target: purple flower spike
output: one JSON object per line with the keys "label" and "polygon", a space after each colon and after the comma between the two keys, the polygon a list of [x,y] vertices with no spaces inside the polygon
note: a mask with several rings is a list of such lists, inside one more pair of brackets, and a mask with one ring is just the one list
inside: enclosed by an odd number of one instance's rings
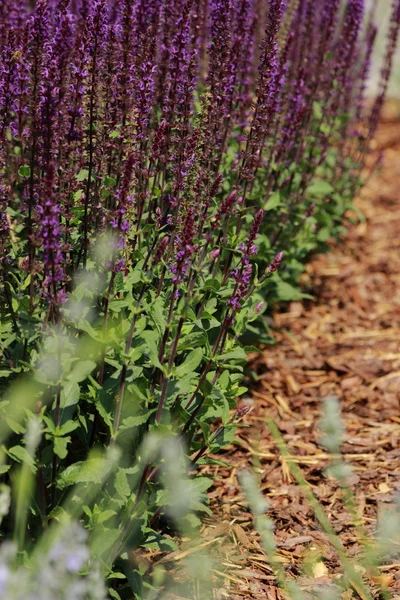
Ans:
{"label": "purple flower spike", "polygon": [[272,273],[276,271],[280,266],[282,262],[284,256],[283,252],[279,252],[275,257],[269,266],[267,270],[268,273]]}
{"label": "purple flower spike", "polygon": [[195,218],[194,209],[190,207],[183,224],[182,230],[180,233],[175,239],[174,245],[175,249],[175,257],[170,266],[171,271],[174,275],[173,280],[174,284],[179,284],[183,282],[191,264],[191,260],[198,247],[194,242],[195,228]]}
{"label": "purple flower spike", "polygon": [[256,305],[255,309],[256,313],[261,313],[264,308],[265,304],[262,300],[261,302]]}
{"label": "purple flower spike", "polygon": [[42,202],[37,208],[41,229],[40,235],[43,249],[43,258],[45,277],[44,285],[48,290],[47,296],[53,303],[58,304],[61,298],[58,292],[60,285],[65,279],[65,274],[63,266],[64,258],[61,248],[60,208],[55,200],[54,193],[54,188],[55,172],[54,165],[50,164],[48,168],[45,187]]}

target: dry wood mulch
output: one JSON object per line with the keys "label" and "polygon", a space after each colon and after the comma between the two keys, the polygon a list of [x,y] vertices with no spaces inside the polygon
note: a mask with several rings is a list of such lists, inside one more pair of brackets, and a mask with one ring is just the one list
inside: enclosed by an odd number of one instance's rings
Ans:
{"label": "dry wood mulch", "polygon": [[[205,467],[204,473],[214,478],[216,484],[211,492],[212,517],[206,520],[201,539],[181,551],[164,557],[171,575],[185,578],[185,560],[191,557],[198,565],[200,581],[203,568],[199,551],[214,559],[210,581],[212,592],[199,589],[168,595],[168,599],[223,600],[292,600],[280,590],[254,527],[253,519],[238,482],[238,474],[244,469],[252,468],[258,476],[262,492],[269,504],[267,515],[274,523],[278,557],[288,577],[296,580],[307,600],[316,599],[322,587],[340,585],[342,569],[339,558],[293,477],[288,464],[279,452],[266,424],[268,417],[275,421],[293,457],[340,538],[348,556],[375,598],[382,598],[381,587],[389,588],[394,600],[400,600],[400,539],[396,558],[382,565],[376,573],[369,573],[356,564],[363,547],[352,518],[344,505],[342,492],[336,481],[326,473],[331,459],[322,446],[318,426],[324,397],[335,395],[340,402],[346,429],[346,440],[342,447],[343,459],[353,467],[350,483],[356,501],[359,523],[374,536],[378,512],[400,497],[400,103],[391,103],[386,108],[386,114],[377,135],[371,165],[382,157],[381,168],[375,172],[356,202],[367,220],[350,229],[345,244],[334,246],[330,254],[316,256],[308,266],[303,281],[304,289],[315,297],[313,301],[291,303],[272,316],[276,343],[251,358],[259,381],[242,403],[252,406],[239,433],[239,443],[214,458],[225,461],[229,466]],[[362,591],[350,582],[339,596],[344,600],[366,600]]]}
{"label": "dry wood mulch", "polygon": [[[399,109],[396,105],[387,107],[387,115],[377,135],[374,162],[384,149],[382,167],[373,176],[356,203],[368,219],[350,230],[345,245],[335,247],[331,254],[316,256],[308,267],[303,283],[316,299],[305,303],[293,303],[274,315],[274,327],[277,345],[265,348],[262,355],[255,356],[253,366],[259,377],[259,383],[250,398],[244,400],[253,407],[243,422],[248,426],[240,431],[240,447],[231,447],[222,458],[231,466],[213,468],[217,481],[212,496],[213,517],[205,526],[204,539],[220,562],[214,573],[220,578],[213,598],[234,600],[255,599],[279,600],[282,596],[253,526],[252,517],[243,498],[237,475],[244,468],[254,468],[259,477],[262,491],[269,503],[268,515],[274,522],[279,557],[289,577],[295,578],[308,597],[313,598],[318,587],[337,581],[341,570],[339,559],[280,455],[266,425],[267,416],[274,419],[292,454],[326,513],[352,561],[356,564],[361,546],[352,521],[342,502],[342,493],[336,482],[325,474],[330,459],[321,445],[318,427],[323,399],[330,394],[340,399],[347,435],[342,449],[344,458],[354,467],[350,481],[360,518],[367,531],[373,534],[378,510],[391,504],[400,493],[400,132]],[[387,586],[395,598],[400,599],[400,547],[397,559],[381,566],[378,577],[361,572],[374,597],[380,598],[380,584]],[[342,597],[346,599],[363,597],[351,588]]]}

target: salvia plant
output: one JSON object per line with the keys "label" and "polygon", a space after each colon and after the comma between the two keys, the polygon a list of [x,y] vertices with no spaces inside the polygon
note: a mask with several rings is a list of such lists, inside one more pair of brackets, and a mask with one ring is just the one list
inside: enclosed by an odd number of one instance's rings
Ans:
{"label": "salvia plant", "polygon": [[[299,297],[295,284],[308,253],[342,231],[344,215],[359,184],[361,168],[385,98],[400,25],[400,1],[394,1],[378,97],[371,107],[365,97],[376,31],[372,12],[366,11],[363,0],[121,0],[2,0],[0,4],[0,239],[1,355],[2,470],[6,485],[14,481],[21,463],[35,474],[36,484],[25,491],[30,503],[15,504],[20,526],[18,552],[23,552],[22,539],[31,545],[57,515],[67,489],[77,483],[92,486],[97,477],[86,467],[90,450],[123,448],[123,458],[115,479],[106,485],[107,509],[140,521],[131,536],[123,526],[107,527],[102,507],[86,504],[84,523],[91,532],[103,526],[100,558],[115,562],[125,549],[165,543],[160,533],[169,529],[166,495],[161,493],[166,458],[142,450],[148,435],[173,435],[186,454],[186,467],[191,474],[212,453],[234,439],[235,423],[243,416],[235,401],[246,390],[242,383],[246,350],[240,342],[251,320],[256,320],[268,302]],[[31,459],[27,460],[27,419],[38,417],[43,431]],[[25,386],[24,377],[29,377],[28,404],[12,402],[14,386]],[[212,482],[199,478],[196,484],[203,494]],[[4,537],[13,529],[9,519],[2,524]],[[198,522],[195,513],[187,516],[192,526]],[[208,510],[199,500],[195,511]]]}

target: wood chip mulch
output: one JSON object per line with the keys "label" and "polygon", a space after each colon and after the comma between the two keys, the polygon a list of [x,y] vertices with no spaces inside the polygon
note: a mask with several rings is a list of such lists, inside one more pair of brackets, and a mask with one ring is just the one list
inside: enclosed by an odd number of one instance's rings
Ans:
{"label": "wood chip mulch", "polygon": [[[355,203],[367,219],[350,229],[344,244],[337,244],[329,254],[316,256],[308,266],[302,283],[306,292],[313,295],[314,301],[294,302],[273,314],[273,328],[277,344],[252,357],[252,368],[259,378],[249,397],[241,403],[252,406],[239,433],[239,443],[214,458],[225,461],[229,466],[206,466],[203,473],[215,478],[215,485],[211,493],[212,516],[204,524],[201,540],[181,553],[173,553],[171,569],[185,572],[185,559],[199,550],[214,559],[211,580],[212,592],[206,596],[215,600],[293,600],[280,589],[254,526],[254,522],[238,481],[238,474],[244,469],[253,469],[258,477],[262,493],[270,505],[266,514],[274,523],[278,558],[288,578],[296,580],[306,599],[318,598],[322,588],[330,585],[341,600],[369,598],[357,586],[342,579],[343,570],[337,554],[306,500],[267,427],[267,418],[274,420],[292,456],[339,536],[347,555],[369,589],[370,597],[400,599],[400,540],[391,540],[398,554],[372,573],[360,567],[358,558],[363,550],[359,531],[344,504],[342,491],[336,481],[326,473],[331,459],[322,446],[318,427],[324,398],[332,394],[339,400],[346,429],[346,437],[342,449],[344,460],[352,465],[350,484],[356,503],[359,526],[374,536],[379,510],[392,506],[400,494],[400,103],[386,106],[386,113],[377,135],[371,165],[383,158],[380,169],[375,172]],[[174,600],[189,597],[196,600],[206,600],[203,592],[192,589],[190,595],[171,595]],[[391,591],[388,597],[381,593],[385,588]]]}
{"label": "wood chip mulch", "polygon": [[[272,317],[277,345],[268,347],[253,357],[253,368],[260,379],[251,396],[243,401],[252,407],[240,432],[240,446],[230,447],[222,458],[231,466],[211,468],[217,483],[211,495],[214,515],[205,526],[204,540],[216,540],[213,549],[219,565],[214,572],[218,579],[213,598],[230,600],[255,599],[277,600],[285,597],[280,591],[254,528],[252,518],[238,483],[238,473],[245,468],[253,468],[258,475],[262,491],[269,504],[268,516],[273,519],[279,558],[289,578],[296,578],[306,597],[313,598],[321,586],[337,582],[342,571],[338,557],[291,474],[266,425],[267,418],[273,418],[295,460],[322,506],[354,565],[363,548],[351,517],[344,507],[341,489],[326,473],[329,457],[320,444],[321,435],[318,429],[323,399],[331,394],[340,400],[347,433],[342,449],[344,459],[354,467],[350,481],[361,523],[373,536],[378,512],[400,496],[400,137],[400,120],[392,119],[398,108],[389,106],[375,143],[374,161],[384,149],[382,166],[373,176],[356,202],[367,220],[350,229],[345,245],[337,245],[330,254],[316,256],[309,265],[303,281],[304,286],[316,299],[305,303],[294,302]],[[395,598],[400,599],[400,547],[396,558],[381,566],[375,577],[358,567],[374,598],[381,598],[381,586],[387,587]],[[345,600],[364,596],[350,585],[341,597]]]}

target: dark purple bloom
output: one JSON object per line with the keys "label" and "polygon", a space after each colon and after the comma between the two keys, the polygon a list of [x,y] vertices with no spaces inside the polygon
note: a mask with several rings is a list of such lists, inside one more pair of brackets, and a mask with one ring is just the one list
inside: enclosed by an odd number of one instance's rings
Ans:
{"label": "dark purple bloom", "polygon": [[170,268],[174,276],[173,281],[175,284],[179,284],[183,282],[192,261],[193,256],[198,247],[194,244],[195,228],[195,217],[193,208],[190,208],[183,223],[182,229],[174,241],[174,246],[175,256],[171,263]]}
{"label": "dark purple bloom", "polygon": [[276,95],[278,91],[277,86],[279,67],[279,55],[278,36],[285,6],[284,0],[271,0],[268,12],[268,20],[265,38],[262,45],[257,88],[257,101],[253,119],[248,137],[246,150],[243,162],[242,172],[244,177],[252,179],[258,166],[265,139],[274,112]]}
{"label": "dark purple bloom", "polygon": [[221,203],[215,214],[213,228],[215,228],[219,226],[221,222],[224,218],[229,218],[232,212],[234,205],[238,198],[238,190],[235,189],[231,191]]}
{"label": "dark purple bloom", "polygon": [[118,234],[118,247],[121,248],[125,245],[125,238],[127,233],[130,229],[130,223],[127,217],[128,206],[132,203],[132,197],[130,194],[130,190],[136,159],[135,153],[131,153],[126,162],[123,176],[120,188],[115,196],[115,201],[116,207],[113,211],[109,223],[111,227]]}
{"label": "dark purple bloom", "polygon": [[59,304],[64,298],[61,286],[65,279],[65,272],[63,267],[65,260],[61,248],[61,234],[60,217],[61,211],[59,206],[56,201],[54,190],[55,173],[53,164],[49,164],[41,202],[37,209],[38,217],[41,227],[40,232],[40,236],[42,244],[42,253],[45,279],[44,284],[47,290],[47,296],[52,303]]}
{"label": "dark purple bloom", "polygon": [[275,257],[269,266],[267,270],[268,273],[273,273],[278,270],[282,262],[283,258],[283,252],[279,252]]}
{"label": "dark purple bloom", "polygon": [[243,244],[240,249],[242,250],[242,261],[246,264],[248,263],[251,256],[257,253],[257,248],[255,244],[255,241],[259,232],[264,214],[264,212],[261,208],[257,213],[250,230],[246,243]]}
{"label": "dark purple bloom", "polygon": [[153,264],[158,264],[162,259],[163,258],[169,244],[170,240],[169,236],[165,235],[161,241],[158,245],[154,253],[153,260]]}
{"label": "dark purple bloom", "polygon": [[250,286],[253,268],[251,264],[247,264],[243,262],[239,268],[234,270],[231,274],[233,279],[236,283],[233,294],[231,298],[228,302],[228,304],[234,314],[236,312],[241,308],[242,299],[246,297]]}

